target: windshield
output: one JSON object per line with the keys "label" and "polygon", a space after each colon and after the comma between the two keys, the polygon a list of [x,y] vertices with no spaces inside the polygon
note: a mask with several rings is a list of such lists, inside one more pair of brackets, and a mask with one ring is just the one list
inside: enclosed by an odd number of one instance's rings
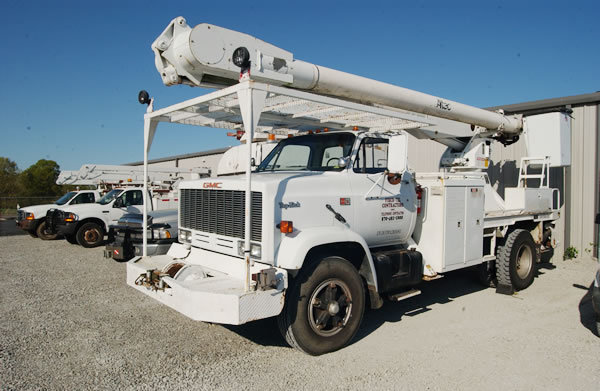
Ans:
{"label": "windshield", "polygon": [[77,192],[69,192],[65,194],[56,201],[55,200],[55,204],[59,205],[63,205],[67,203],[73,196],[77,194]]}
{"label": "windshield", "polygon": [[263,161],[257,169],[258,172],[265,171],[294,171],[298,170],[321,171],[338,171],[344,168],[338,166],[338,162],[339,158],[349,156],[355,139],[354,135],[350,133],[329,133],[325,134],[298,136],[281,141]]}
{"label": "windshield", "polygon": [[121,189],[113,189],[102,197],[98,202],[100,204],[105,205],[109,203],[117,197],[123,190]]}

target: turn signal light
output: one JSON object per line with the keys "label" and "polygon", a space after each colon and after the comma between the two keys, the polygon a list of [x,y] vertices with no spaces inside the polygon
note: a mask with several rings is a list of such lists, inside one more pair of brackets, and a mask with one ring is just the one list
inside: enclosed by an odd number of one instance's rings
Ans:
{"label": "turn signal light", "polygon": [[293,222],[291,221],[281,221],[280,225],[279,226],[281,232],[284,233],[292,233],[293,231]]}
{"label": "turn signal light", "polygon": [[275,134],[270,134],[272,133],[268,134],[268,140],[270,141],[274,141],[276,137],[275,138]]}
{"label": "turn signal light", "polygon": [[26,220],[34,220],[35,218],[33,213],[31,213],[26,216]]}

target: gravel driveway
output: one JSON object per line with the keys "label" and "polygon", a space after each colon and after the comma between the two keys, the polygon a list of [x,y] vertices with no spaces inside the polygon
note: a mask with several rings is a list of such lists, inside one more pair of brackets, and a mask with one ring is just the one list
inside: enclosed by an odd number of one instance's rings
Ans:
{"label": "gravel driveway", "polygon": [[144,390],[247,389],[267,390],[322,389],[408,389],[539,390],[598,389],[600,384],[600,339],[593,333],[594,321],[588,293],[597,265],[592,259],[555,261],[554,265],[542,268],[532,287],[511,297],[497,294],[474,283],[467,272],[457,272],[423,286],[423,295],[398,303],[388,303],[380,310],[367,312],[358,336],[352,344],[341,351],[318,357],[307,356],[286,346],[278,331],[274,320],[264,320],[241,326],[212,325],[193,321],[126,286],[124,265],[102,258],[102,248],[84,249],[61,240],[46,242],[26,236],[0,237],[0,390],[40,389],[140,389]]}

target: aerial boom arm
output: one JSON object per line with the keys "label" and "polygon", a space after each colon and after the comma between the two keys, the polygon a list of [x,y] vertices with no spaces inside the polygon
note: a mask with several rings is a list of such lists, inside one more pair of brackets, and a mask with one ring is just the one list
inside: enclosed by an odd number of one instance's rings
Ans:
{"label": "aerial boom arm", "polygon": [[213,88],[222,88],[236,83],[240,74],[240,68],[231,61],[235,49],[242,48],[247,49],[251,77],[255,80],[347,99],[368,104],[378,104],[456,121],[485,128],[498,134],[509,138],[520,133],[523,127],[521,115],[508,116],[397,86],[294,59],[291,53],[246,34],[207,24],[201,24],[191,29],[183,18],[179,17],[174,19],[152,45],[156,64],[165,85],[183,84]]}

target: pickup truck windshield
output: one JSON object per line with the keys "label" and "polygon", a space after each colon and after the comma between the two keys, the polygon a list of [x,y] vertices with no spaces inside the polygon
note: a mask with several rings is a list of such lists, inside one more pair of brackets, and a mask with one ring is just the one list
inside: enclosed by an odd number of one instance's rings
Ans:
{"label": "pickup truck windshield", "polygon": [[121,189],[113,189],[102,197],[98,202],[99,204],[104,205],[108,204],[109,203],[124,191]]}
{"label": "pickup truck windshield", "polygon": [[71,198],[77,194],[76,192],[68,192],[57,200],[56,202],[55,200],[55,204],[59,205],[63,205],[67,203]]}
{"label": "pickup truck windshield", "polygon": [[355,139],[355,135],[350,133],[331,133],[298,136],[281,141],[263,161],[256,170],[257,172],[278,171],[294,171],[298,170],[317,171],[339,171],[344,168],[338,166],[338,162],[339,158],[349,156]]}

